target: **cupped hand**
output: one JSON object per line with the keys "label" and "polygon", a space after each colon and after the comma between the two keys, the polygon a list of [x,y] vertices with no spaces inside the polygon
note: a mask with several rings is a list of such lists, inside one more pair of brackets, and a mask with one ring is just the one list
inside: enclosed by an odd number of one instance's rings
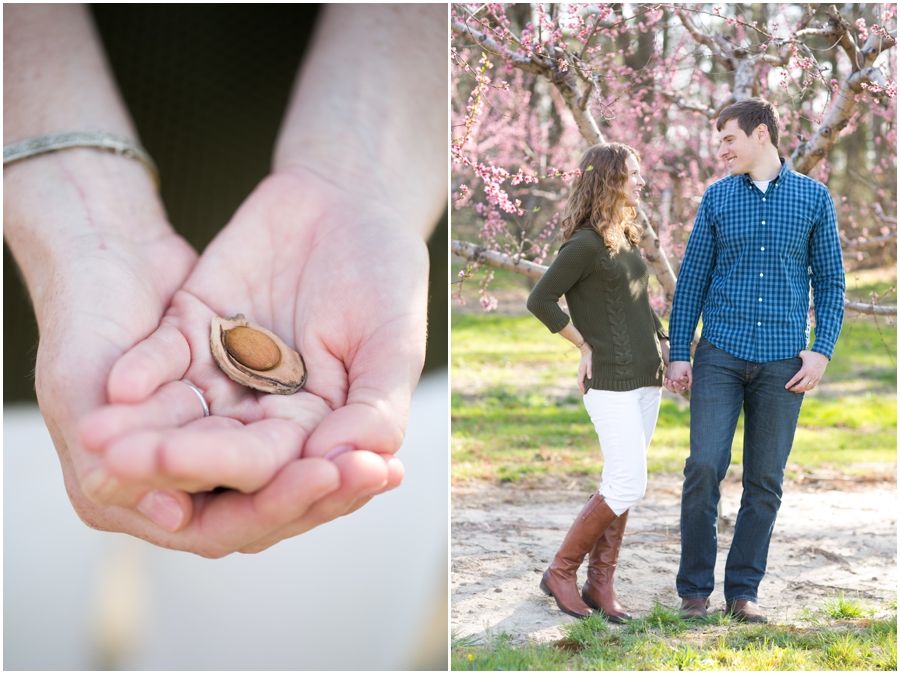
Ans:
{"label": "cupped hand", "polygon": [[[403,466],[393,455],[403,441],[412,395],[424,361],[428,258],[422,237],[406,227],[388,205],[353,195],[352,186],[338,187],[306,171],[295,169],[270,176],[256,189],[206,251],[172,302],[158,329],[118,360],[110,375],[108,389],[111,405],[97,412],[84,424],[82,438],[113,478],[163,491],[193,492],[191,502],[178,519],[161,510],[159,533],[166,545],[216,557],[234,551],[255,552],[357,509],[375,494],[399,485]],[[288,396],[260,393],[234,383],[219,369],[208,350],[211,318],[238,315],[269,329],[302,354],[309,374],[302,391]],[[212,416],[204,419],[201,403],[182,379],[188,379],[203,392]]]}
{"label": "cupped hand", "polygon": [[54,172],[45,172],[46,164],[35,163],[8,177],[6,187],[28,195],[37,185],[47,189],[44,201],[30,198],[28,208],[10,205],[10,242],[29,285],[40,332],[35,372],[36,392],[41,411],[60,458],[67,493],[77,513],[89,526],[104,530],[125,532],[151,540],[153,527],[139,512],[158,498],[184,509],[190,507],[190,496],[177,488],[155,496],[147,486],[121,481],[107,471],[98,457],[85,451],[78,433],[83,421],[107,402],[107,380],[115,362],[157,327],[177,288],[184,282],[197,257],[195,251],[168,226],[161,209],[134,207],[143,200],[126,187],[116,196],[103,183],[70,173],[71,182],[58,182]]}

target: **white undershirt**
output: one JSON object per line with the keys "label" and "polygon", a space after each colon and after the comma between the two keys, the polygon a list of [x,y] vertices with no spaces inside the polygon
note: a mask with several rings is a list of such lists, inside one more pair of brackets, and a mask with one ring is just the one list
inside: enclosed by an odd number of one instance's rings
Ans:
{"label": "white undershirt", "polygon": [[756,181],[751,179],[752,181],[758,188],[764,195],[767,189],[767,188],[771,181]]}

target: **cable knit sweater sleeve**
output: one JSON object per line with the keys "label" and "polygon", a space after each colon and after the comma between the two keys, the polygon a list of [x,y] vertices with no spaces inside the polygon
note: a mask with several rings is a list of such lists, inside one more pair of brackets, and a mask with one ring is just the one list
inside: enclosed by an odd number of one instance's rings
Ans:
{"label": "cable knit sweater sleeve", "polygon": [[561,246],[556,257],[545,274],[538,282],[528,297],[527,308],[554,334],[566,327],[570,320],[568,315],[558,306],[559,299],[577,283],[592,274],[597,264],[596,250],[592,246],[573,245],[574,238]]}

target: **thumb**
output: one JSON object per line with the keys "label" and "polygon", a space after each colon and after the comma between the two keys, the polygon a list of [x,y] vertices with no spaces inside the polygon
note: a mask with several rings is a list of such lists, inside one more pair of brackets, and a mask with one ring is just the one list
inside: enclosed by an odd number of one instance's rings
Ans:
{"label": "thumb", "polygon": [[191,350],[186,338],[175,326],[167,322],[163,322],[158,329],[123,355],[115,364],[111,370],[107,387],[110,402],[115,404],[143,402],[162,385],[182,378],[190,365],[191,359]]}
{"label": "thumb", "polygon": [[402,349],[383,347],[376,343],[371,342],[355,356],[348,375],[349,387],[346,403],[327,415],[312,433],[305,445],[303,455],[307,457],[322,457],[331,458],[346,451],[363,450],[385,455],[394,454],[402,444],[409,415],[413,392],[420,376],[424,357],[424,348],[415,347]]}

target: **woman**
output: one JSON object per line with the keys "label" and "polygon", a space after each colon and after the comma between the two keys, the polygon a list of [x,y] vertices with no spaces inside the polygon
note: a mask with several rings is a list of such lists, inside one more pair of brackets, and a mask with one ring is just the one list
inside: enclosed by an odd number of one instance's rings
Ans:
{"label": "woman", "polygon": [[[582,619],[590,615],[592,607],[615,623],[631,618],[615,598],[613,576],[630,507],[643,497],[647,482],[646,454],[657,420],[664,374],[668,359],[668,335],[649,303],[647,267],[638,248],[642,230],[634,219],[644,181],[640,175],[639,154],[626,144],[613,143],[594,146],[585,153],[562,219],[563,244],[554,262],[529,296],[527,306],[549,329],[576,345],[582,353],[577,377],[586,407],[597,430],[604,458],[602,484],[576,519],[549,568],[544,573],[540,588],[554,597],[561,611]],[[575,573],[589,552],[588,578],[579,597]],[[565,296],[573,321],[558,306],[560,296]]]}

